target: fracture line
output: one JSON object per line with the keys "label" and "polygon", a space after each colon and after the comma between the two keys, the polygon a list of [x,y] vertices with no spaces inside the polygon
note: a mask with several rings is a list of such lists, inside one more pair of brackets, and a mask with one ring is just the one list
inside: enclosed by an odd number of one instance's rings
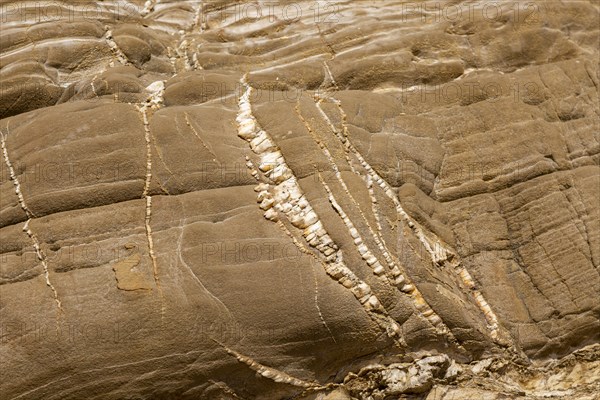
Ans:
{"label": "fracture line", "polygon": [[318,388],[322,386],[317,383],[309,382],[293,377],[286,373],[259,363],[251,358],[243,355],[214,339],[211,339],[220,346],[230,355],[236,358],[240,362],[244,363],[251,369],[263,377],[278,383],[282,383],[297,387],[306,388]]}
{"label": "fracture line", "polygon": [[318,312],[318,314],[322,323],[329,333],[333,341],[337,344],[337,342],[332,332],[326,322],[320,308],[319,303],[319,298],[318,284],[317,275],[314,269],[311,264],[311,270],[313,275],[315,286],[315,305]]}
{"label": "fracture line", "polygon": [[[112,30],[107,30],[105,34],[104,38],[112,53],[114,57],[118,60],[120,64],[125,65],[130,65],[128,58],[115,41],[112,35]],[[111,60],[111,65],[114,64]]]}
{"label": "fracture line", "polygon": [[[406,347],[400,335],[401,330],[398,324],[389,314],[366,282],[362,281],[348,268],[343,260],[343,254],[325,230],[319,218],[301,189],[293,172],[288,166],[283,156],[268,133],[261,129],[252,113],[250,101],[252,89],[244,76],[240,82],[245,89],[239,99],[239,111],[236,119],[238,123],[238,136],[249,142],[251,150],[261,158],[259,169],[273,185],[259,184],[255,189],[259,194],[260,208],[266,211],[265,218],[276,221],[278,212],[285,216],[293,226],[303,231],[303,237],[312,247],[317,249],[325,261],[324,266],[327,273],[351,292],[360,303],[374,322],[400,347]],[[258,179],[258,171],[253,170],[253,176]],[[248,161],[249,168],[252,164]]]}
{"label": "fracture line", "polygon": [[61,302],[58,297],[58,293],[53,285],[50,280],[49,271],[48,265],[46,260],[46,256],[40,246],[39,241],[35,235],[31,230],[29,226],[31,219],[28,219],[24,225],[23,230],[30,238],[33,243],[34,248],[38,259],[41,263],[43,267],[45,277],[46,285],[51,289],[55,301],[59,310],[63,311]]}
{"label": "fracture line", "polygon": [[19,203],[26,215],[30,219],[36,217],[30,210],[26,204],[22,193],[21,188],[19,181],[9,157],[6,142],[6,138],[10,132],[7,125],[7,132],[6,136],[1,130],[0,133],[0,137],[2,150],[5,163],[9,170],[10,178],[13,182],[15,188],[15,192],[18,198]]}
{"label": "fracture line", "polygon": [[[409,296],[414,307],[419,315],[433,325],[438,334],[448,337],[451,342],[457,342],[450,330],[428,304],[416,286],[410,282],[406,273],[403,274],[399,266],[393,259],[385,244],[385,240],[374,231],[358,203],[352,195],[344,180],[338,167],[331,153],[323,142],[319,139],[301,113],[297,102],[296,111],[312,137],[319,146],[333,169],[336,177],[346,194],[358,210],[369,232],[370,236],[375,242],[385,261],[390,271],[386,271],[362,237],[352,221],[336,200],[331,190],[319,173],[319,178],[328,194],[330,202],[342,219],[348,230],[360,255],[377,277],[385,278],[393,286],[398,286],[400,291]],[[317,107],[324,119],[326,119],[329,125],[333,125],[317,102]]]}
{"label": "fracture line", "polygon": [[58,294],[53,284],[51,283],[47,258],[41,247],[38,238],[29,227],[30,222],[35,216],[30,210],[25,201],[19,181],[9,157],[6,141],[7,136],[10,132],[7,125],[7,133],[6,135],[0,130],[0,138],[4,161],[9,170],[10,178],[12,180],[19,203],[28,218],[23,227],[23,232],[25,232],[31,240],[38,259],[42,265],[44,273],[46,285],[50,288],[59,311],[63,311],[61,302],[59,299]]}
{"label": "fracture line", "polygon": [[[355,156],[363,167],[375,182],[380,186],[387,196],[394,204],[398,213],[424,246],[429,254],[432,261],[435,265],[443,266],[448,265],[460,279],[463,285],[467,287],[475,302],[483,314],[487,322],[491,338],[501,344],[506,344],[500,337],[500,328],[497,317],[487,302],[479,291],[475,290],[475,286],[471,276],[464,266],[462,266],[460,261],[455,253],[446,247],[441,240],[434,241],[426,235],[420,225],[409,216],[403,208],[397,196],[389,185],[368,163],[350,141],[346,124],[347,116],[342,108],[339,100],[329,97],[329,100],[336,104],[342,118],[343,132],[339,132],[327,116],[326,118],[332,130],[338,138]],[[325,99],[321,98],[317,102],[321,102]],[[503,336],[511,337],[508,334]]]}
{"label": "fracture line", "polygon": [[146,172],[145,183],[142,198],[145,199],[145,226],[149,255],[152,263],[153,275],[154,280],[161,299],[161,319],[165,312],[164,295],[159,278],[158,263],[154,248],[154,244],[151,225],[152,209],[152,198],[149,194],[152,177],[152,139],[147,112],[148,108],[159,108],[162,104],[164,89],[164,82],[158,81],[152,84],[146,89],[152,91],[147,100],[141,105],[136,106],[141,116],[144,129],[144,135],[146,146]]}
{"label": "fracture line", "polygon": [[211,148],[208,146],[194,127],[189,119],[189,114],[188,116],[187,111],[184,115],[187,126],[188,126],[196,137],[200,142],[205,149],[210,153],[215,161],[217,157]]}

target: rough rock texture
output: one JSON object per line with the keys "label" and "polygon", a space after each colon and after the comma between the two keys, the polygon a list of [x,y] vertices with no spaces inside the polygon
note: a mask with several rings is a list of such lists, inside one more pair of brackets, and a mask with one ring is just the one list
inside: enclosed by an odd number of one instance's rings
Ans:
{"label": "rough rock texture", "polygon": [[596,399],[600,389],[600,267],[599,1],[403,2],[399,1],[257,2],[225,1],[101,1],[1,2],[0,95],[1,140],[0,255],[0,399],[349,399],[418,398],[426,400],[536,398]]}

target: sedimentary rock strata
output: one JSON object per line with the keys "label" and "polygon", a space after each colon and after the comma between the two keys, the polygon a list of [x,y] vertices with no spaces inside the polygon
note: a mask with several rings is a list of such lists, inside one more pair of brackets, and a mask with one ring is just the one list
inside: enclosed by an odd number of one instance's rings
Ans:
{"label": "sedimentary rock strata", "polygon": [[600,110],[598,106],[600,5],[595,1],[406,2],[400,1],[305,1],[291,2],[129,0],[65,1],[1,3],[0,114],[1,147],[0,250],[1,399],[376,399],[409,398],[432,400],[526,398],[595,399],[600,390],[598,347],[600,327]]}

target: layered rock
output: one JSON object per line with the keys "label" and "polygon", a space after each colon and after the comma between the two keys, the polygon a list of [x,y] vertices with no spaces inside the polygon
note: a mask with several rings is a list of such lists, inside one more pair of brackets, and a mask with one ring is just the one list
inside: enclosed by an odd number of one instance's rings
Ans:
{"label": "layered rock", "polygon": [[599,6],[593,1],[504,3],[355,1],[275,3],[254,2],[138,0],[125,2],[103,1],[4,2],[0,7],[2,22],[0,121],[2,156],[0,189],[2,369],[0,392],[3,399],[242,398],[428,398],[592,398],[597,393],[600,272],[598,53]]}

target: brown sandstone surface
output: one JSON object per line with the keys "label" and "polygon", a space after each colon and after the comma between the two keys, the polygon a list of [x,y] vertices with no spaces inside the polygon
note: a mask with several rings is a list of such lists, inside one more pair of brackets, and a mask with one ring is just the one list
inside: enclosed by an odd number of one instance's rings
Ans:
{"label": "brown sandstone surface", "polygon": [[0,182],[0,399],[424,399],[428,400],[542,398],[594,400],[600,392],[600,110],[598,105],[600,4],[596,1],[330,1],[264,2],[228,1],[109,0],[103,1],[0,1],[0,123],[2,151]]}

